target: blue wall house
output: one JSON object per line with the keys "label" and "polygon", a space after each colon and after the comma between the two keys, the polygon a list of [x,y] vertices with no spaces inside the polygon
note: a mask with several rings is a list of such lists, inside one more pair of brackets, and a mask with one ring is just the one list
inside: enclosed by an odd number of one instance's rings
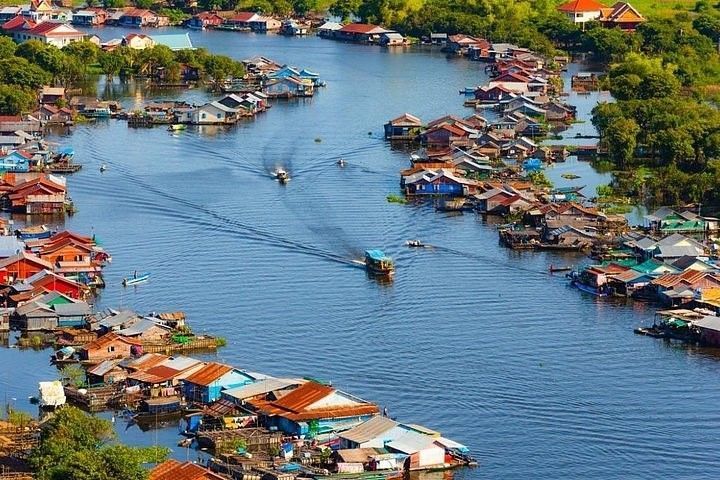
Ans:
{"label": "blue wall house", "polygon": [[314,95],[314,86],[312,82],[308,80],[303,80],[294,76],[289,77],[273,78],[267,81],[263,89],[263,92],[270,97],[281,97],[285,98],[296,97],[308,97]]}
{"label": "blue wall house", "polygon": [[183,391],[185,398],[189,401],[200,403],[211,403],[219,399],[223,390],[234,388],[254,382],[255,378],[248,374],[238,369],[225,365],[213,362],[210,362],[184,380]]}
{"label": "blue wall house", "polygon": [[72,302],[74,303],[58,304],[52,306],[58,317],[58,327],[84,327],[91,312],[90,306],[85,302]]}
{"label": "blue wall house", "polygon": [[29,172],[31,155],[20,151],[14,151],[3,157],[0,157],[0,171],[24,173]]}

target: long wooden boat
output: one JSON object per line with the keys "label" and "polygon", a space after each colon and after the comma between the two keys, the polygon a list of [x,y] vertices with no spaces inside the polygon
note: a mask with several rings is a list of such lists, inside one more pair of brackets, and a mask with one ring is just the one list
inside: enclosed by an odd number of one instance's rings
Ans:
{"label": "long wooden boat", "polygon": [[365,251],[365,265],[368,272],[378,275],[390,276],[395,273],[395,268],[393,260],[382,251],[378,249],[373,249]]}
{"label": "long wooden boat", "polygon": [[140,284],[148,281],[150,277],[150,273],[146,272],[141,274],[136,273],[131,277],[126,277],[123,281],[123,286],[130,286]]}
{"label": "long wooden boat", "polygon": [[16,231],[16,235],[23,240],[46,239],[51,237],[55,232],[47,227],[46,225],[41,225],[39,226],[32,226],[19,229]]}

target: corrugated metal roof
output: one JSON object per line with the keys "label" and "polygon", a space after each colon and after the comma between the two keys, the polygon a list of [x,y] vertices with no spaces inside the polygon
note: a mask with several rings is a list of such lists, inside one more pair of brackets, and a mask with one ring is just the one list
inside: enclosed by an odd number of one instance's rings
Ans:
{"label": "corrugated metal roof", "polygon": [[335,392],[334,388],[314,382],[308,382],[293,391],[274,403],[275,406],[292,412],[299,413],[309,406],[318,401]]}
{"label": "corrugated metal roof", "polygon": [[89,315],[91,312],[91,307],[85,302],[72,302],[74,303],[62,304],[57,304],[52,307],[58,315],[63,316],[80,316]]}
{"label": "corrugated metal roof", "polygon": [[696,326],[705,329],[715,331],[720,331],[720,317],[714,316],[707,316],[703,318],[692,322]]}
{"label": "corrugated metal roof", "polygon": [[416,453],[422,450],[433,448],[442,448],[434,444],[434,438],[426,435],[412,432],[408,432],[408,433],[388,443],[387,447],[402,453],[409,455]]}
{"label": "corrugated metal roof", "polygon": [[369,420],[355,427],[340,434],[340,437],[356,443],[363,443],[374,439],[399,425],[399,423],[389,418],[382,416],[375,416]]}
{"label": "corrugated metal roof", "polygon": [[233,367],[215,362],[210,362],[184,380],[187,382],[198,385],[207,386],[211,384],[227,373],[233,370]]}
{"label": "corrugated metal roof", "polygon": [[272,392],[272,391],[279,390],[304,383],[304,381],[300,380],[273,378],[268,378],[257,382],[224,391],[223,394],[238,400],[243,400],[255,397]]}
{"label": "corrugated metal roof", "polygon": [[387,453],[383,450],[379,450],[374,448],[358,448],[356,449],[341,449],[337,451],[338,456],[345,462],[352,463],[366,463],[373,457],[377,455]]}
{"label": "corrugated metal roof", "polygon": [[189,462],[182,463],[176,460],[168,460],[154,467],[149,474],[149,480],[225,480],[225,478],[207,470],[196,464]]}

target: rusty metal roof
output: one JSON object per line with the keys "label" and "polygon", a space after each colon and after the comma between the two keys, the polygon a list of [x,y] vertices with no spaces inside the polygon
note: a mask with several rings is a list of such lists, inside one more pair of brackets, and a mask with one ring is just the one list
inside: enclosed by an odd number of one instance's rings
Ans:
{"label": "rusty metal roof", "polygon": [[225,478],[210,471],[196,464],[189,462],[182,463],[176,460],[172,459],[164,462],[158,465],[150,471],[149,480],[225,480]]}
{"label": "rusty metal roof", "polygon": [[286,395],[282,398],[274,402],[274,406],[293,412],[298,413],[314,403],[331,394],[336,390],[331,387],[314,382],[307,382]]}
{"label": "rusty metal roof", "polygon": [[233,367],[215,362],[210,362],[200,369],[185,379],[186,382],[192,383],[198,385],[207,386],[211,384],[227,373],[233,370]]}

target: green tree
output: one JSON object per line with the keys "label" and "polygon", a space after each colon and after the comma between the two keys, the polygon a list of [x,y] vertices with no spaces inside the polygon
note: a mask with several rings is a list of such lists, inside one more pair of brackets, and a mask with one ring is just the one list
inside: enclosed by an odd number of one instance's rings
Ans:
{"label": "green tree", "polygon": [[41,42],[37,40],[30,40],[22,43],[16,48],[15,55],[23,58],[33,63],[38,63],[39,55],[46,50],[46,45]]}
{"label": "green tree", "polygon": [[317,0],[294,0],[292,3],[294,12],[299,16],[303,16],[317,8]]}
{"label": "green tree", "polygon": [[37,66],[32,64],[23,58],[14,57],[9,58],[0,59],[0,83],[4,84],[15,85],[36,89],[49,83],[52,76]]}
{"label": "green tree", "polygon": [[720,17],[708,14],[702,14],[693,20],[693,27],[701,34],[711,39],[712,41],[717,42],[720,40]]}
{"label": "green tree", "polygon": [[85,370],[80,366],[76,364],[71,364],[64,367],[60,372],[60,378],[64,385],[67,385],[79,388],[85,385],[86,379]]}
{"label": "green tree", "polygon": [[108,52],[104,53],[101,53],[98,59],[98,62],[102,71],[107,77],[108,81],[112,81],[115,76],[119,74],[126,64],[125,58],[122,54],[115,52]]}
{"label": "green tree", "polygon": [[610,158],[615,164],[618,169],[624,170],[631,164],[634,157],[637,143],[637,135],[640,129],[636,122],[632,119],[618,118],[611,122],[603,132],[603,140],[608,150],[608,154]]}
{"label": "green tree", "polygon": [[242,65],[229,57],[221,55],[211,55],[204,61],[204,71],[217,85],[229,78],[241,78],[244,74],[244,69]]}
{"label": "green tree", "polygon": [[154,2],[154,0],[135,0],[134,2],[137,7],[143,9],[149,9],[153,6]]}
{"label": "green tree", "polygon": [[0,36],[0,58],[8,58],[14,56],[16,51],[17,46],[10,37]]}
{"label": "green tree", "polygon": [[62,52],[79,60],[86,67],[97,62],[101,52],[101,49],[94,43],[87,41],[82,41],[80,42],[73,42],[63,48]]}
{"label": "green tree", "polygon": [[667,97],[677,94],[680,89],[680,83],[674,73],[676,68],[672,65],[665,65],[660,58],[647,57],[636,53],[631,53],[620,63],[612,66],[608,74],[611,93],[620,100],[637,99],[646,99]]}
{"label": "green tree", "polygon": [[331,14],[341,18],[345,21],[349,19],[354,15],[357,14],[362,2],[361,0],[337,0],[330,6],[329,10]]}
{"label": "green tree", "polygon": [[0,84],[0,115],[17,115],[31,110],[36,102],[36,96],[30,91],[17,85],[10,85]]}
{"label": "green tree", "polygon": [[37,480],[57,480],[64,479],[87,480],[107,480],[112,479],[145,480],[148,473],[143,464],[163,461],[168,453],[167,449],[152,448],[137,448],[108,443],[115,440],[113,426],[109,421],[92,416],[74,407],[68,406],[60,410],[44,424],[39,445],[33,451],[30,457],[30,464],[36,473]]}

